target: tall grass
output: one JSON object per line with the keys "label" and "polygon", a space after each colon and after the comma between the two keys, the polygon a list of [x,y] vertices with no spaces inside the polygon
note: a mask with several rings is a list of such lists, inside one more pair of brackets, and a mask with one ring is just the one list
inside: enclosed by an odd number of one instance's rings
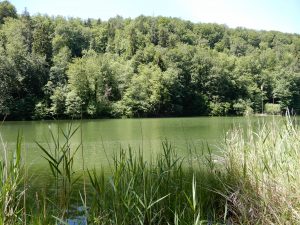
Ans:
{"label": "tall grass", "polygon": [[[195,170],[191,167],[185,165],[184,159],[178,157],[173,146],[167,142],[163,142],[163,149],[162,153],[152,160],[145,161],[141,152],[133,152],[130,148],[126,151],[121,149],[120,154],[114,157],[114,167],[111,178],[106,179],[104,175],[97,175],[97,170],[89,171],[90,180],[95,194],[93,212],[91,220],[96,224],[196,224],[207,223],[208,219],[213,220],[218,220],[217,215],[222,214],[224,207],[220,203],[225,201],[218,193],[212,190],[217,188],[216,183],[221,188],[219,177],[215,176],[213,171],[204,166],[200,169]],[[204,159],[202,163],[206,163]]]}
{"label": "tall grass", "polygon": [[49,130],[52,141],[54,145],[53,149],[45,147],[38,143],[37,144],[43,154],[44,159],[46,160],[49,165],[49,168],[54,179],[55,183],[56,200],[55,204],[61,213],[60,217],[63,218],[65,217],[65,213],[69,211],[70,203],[74,186],[80,177],[80,176],[75,174],[75,170],[73,169],[74,157],[81,145],[72,148],[71,141],[72,138],[79,128],[73,128],[72,124],[69,124],[66,130],[59,128],[56,136],[51,129]]}
{"label": "tall grass", "polygon": [[227,192],[223,193],[228,201],[235,222],[242,224],[300,224],[300,178],[299,174],[300,168],[300,131],[294,120],[288,116],[285,123],[274,122],[260,125],[259,129],[254,129],[250,126],[246,131],[237,128],[229,132],[226,137],[226,142],[224,148],[223,165],[230,184],[227,188]]}
{"label": "tall grass", "polygon": [[0,184],[0,206],[2,214],[1,213],[0,222],[2,224],[11,225],[16,224],[21,221],[25,222],[23,215],[23,207],[25,207],[25,202],[21,202],[25,192],[24,186],[22,187],[22,180],[24,179],[24,175],[23,164],[21,154],[21,148],[22,138],[18,133],[15,151],[11,152],[7,149],[7,146],[4,142],[1,134],[0,133],[1,149],[0,174],[1,183]]}

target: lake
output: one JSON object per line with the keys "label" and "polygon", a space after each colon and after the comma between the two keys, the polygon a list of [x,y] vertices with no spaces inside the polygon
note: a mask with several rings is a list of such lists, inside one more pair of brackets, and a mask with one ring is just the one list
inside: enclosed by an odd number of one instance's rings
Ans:
{"label": "lake", "polygon": [[[187,156],[191,148],[194,151],[201,151],[204,145],[208,144],[213,150],[217,150],[219,145],[220,141],[224,140],[225,133],[236,124],[245,127],[250,120],[253,124],[259,120],[269,120],[273,117],[251,117],[250,119],[245,117],[194,117],[192,118],[160,118],[138,119],[105,119],[93,120],[71,121],[19,121],[15,122],[11,121],[4,122],[0,129],[4,141],[7,145],[9,150],[15,148],[16,140],[18,132],[21,132],[23,136],[23,149],[25,150],[23,155],[26,159],[26,164],[30,172],[38,171],[40,173],[49,171],[45,159],[41,157],[42,153],[35,142],[37,142],[49,149],[53,148],[53,143],[51,140],[50,129],[56,136],[58,128],[66,131],[68,124],[72,124],[72,128],[81,127],[70,140],[75,149],[80,144],[82,139],[85,164],[89,168],[103,168],[107,171],[109,164],[107,159],[112,159],[113,155],[122,148],[127,149],[129,145],[134,150],[142,150],[146,159],[154,156],[162,151],[162,141],[167,140],[174,145],[179,156]],[[81,148],[77,153],[76,159],[74,165],[77,170],[81,170],[82,161]],[[62,142],[63,136],[59,135]]]}

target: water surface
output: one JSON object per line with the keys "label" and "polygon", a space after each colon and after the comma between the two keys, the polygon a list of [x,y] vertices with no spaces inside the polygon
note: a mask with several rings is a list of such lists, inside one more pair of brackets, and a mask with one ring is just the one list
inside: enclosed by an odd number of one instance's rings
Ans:
{"label": "water surface", "polygon": [[[122,148],[127,149],[129,145],[135,150],[141,150],[147,159],[154,156],[162,151],[162,141],[167,140],[176,147],[176,152],[181,156],[187,156],[191,148],[194,151],[201,151],[203,145],[209,144],[212,149],[218,149],[219,143],[223,141],[226,132],[234,126],[245,126],[250,121],[255,123],[259,120],[270,120],[271,117],[258,118],[232,117],[195,117],[191,118],[161,118],[139,119],[108,119],[73,121],[19,121],[15,122],[7,121],[0,128],[2,136],[9,149],[15,148],[17,133],[21,132],[23,136],[23,144],[26,161],[30,171],[44,171],[49,170],[45,160],[41,157],[42,153],[35,142],[37,142],[49,149],[53,148],[53,141],[51,140],[50,129],[56,137],[58,129],[66,130],[70,123],[73,128],[80,127],[71,140],[73,146],[75,147],[83,143],[83,154],[86,167],[91,168],[109,168],[108,159],[111,159],[114,154]],[[75,166],[79,171],[82,166],[82,154],[81,147],[77,154],[75,162]],[[64,136],[60,135],[61,142]]]}

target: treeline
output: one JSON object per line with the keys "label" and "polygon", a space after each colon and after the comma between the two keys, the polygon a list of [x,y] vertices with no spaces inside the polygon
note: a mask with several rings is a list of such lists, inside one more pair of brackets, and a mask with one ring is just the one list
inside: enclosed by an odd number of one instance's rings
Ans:
{"label": "treeline", "polygon": [[13,119],[70,118],[83,117],[87,118],[118,117],[190,116],[199,115],[241,115],[247,113],[264,112],[266,103],[273,103],[279,111],[289,107],[300,111],[300,35],[277,32],[258,31],[241,28],[231,29],[223,25],[213,24],[194,23],[175,18],[139,16],[135,19],[125,19],[119,16],[105,21],[92,19],[84,20],[74,18],[52,17],[37,15],[31,17],[27,11],[18,16],[13,5],[6,1],[1,1],[0,9],[0,115]]}

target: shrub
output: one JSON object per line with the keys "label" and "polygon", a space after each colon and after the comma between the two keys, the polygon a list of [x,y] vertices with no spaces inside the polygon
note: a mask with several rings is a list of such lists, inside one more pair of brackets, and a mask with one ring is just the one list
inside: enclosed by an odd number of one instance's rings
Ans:
{"label": "shrub", "polygon": [[210,106],[211,112],[209,113],[213,116],[222,116],[227,115],[231,107],[230,103],[228,102],[211,102],[209,106]]}
{"label": "shrub", "polygon": [[49,111],[46,104],[43,102],[38,102],[35,107],[34,116],[33,114],[33,119],[41,119],[45,118],[49,116]]}
{"label": "shrub", "polygon": [[233,104],[233,108],[236,114],[239,115],[249,115],[253,114],[253,110],[251,106],[252,105],[250,101],[249,100],[247,101],[240,99],[235,103]]}
{"label": "shrub", "polygon": [[72,91],[67,94],[66,103],[66,114],[74,118],[79,118],[81,114],[82,108],[83,103],[81,98],[73,91]]}
{"label": "shrub", "polygon": [[265,113],[270,114],[280,114],[281,112],[281,108],[280,104],[266,103],[264,107],[265,107]]}

